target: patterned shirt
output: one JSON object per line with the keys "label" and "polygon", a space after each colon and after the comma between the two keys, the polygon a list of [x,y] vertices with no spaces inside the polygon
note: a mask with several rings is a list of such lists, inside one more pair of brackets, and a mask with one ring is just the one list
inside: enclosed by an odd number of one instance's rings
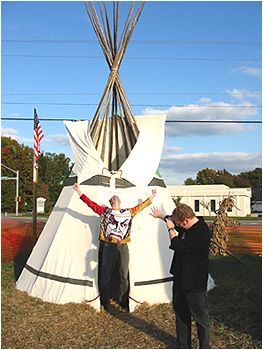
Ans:
{"label": "patterned shirt", "polygon": [[92,201],[83,193],[80,198],[85,203],[96,213],[101,217],[100,229],[100,233],[99,240],[105,241],[117,244],[121,244],[130,242],[131,225],[133,217],[141,211],[152,203],[150,198],[132,208],[122,209],[115,209],[105,206],[101,206],[96,203]]}

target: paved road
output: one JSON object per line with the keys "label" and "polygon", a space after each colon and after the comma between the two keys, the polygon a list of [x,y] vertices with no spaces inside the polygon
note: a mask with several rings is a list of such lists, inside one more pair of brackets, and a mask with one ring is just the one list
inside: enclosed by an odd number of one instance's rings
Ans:
{"label": "paved road", "polygon": [[256,220],[254,221],[247,220],[243,221],[240,221],[240,224],[244,226],[262,226],[262,220]]}
{"label": "paved road", "polygon": [[[256,219],[254,220],[241,220],[239,221],[241,226],[262,226],[262,220],[258,220]],[[207,223],[211,223],[214,221],[210,220],[206,220]],[[238,222],[238,219],[237,220]]]}
{"label": "paved road", "polygon": [[[13,219],[18,220],[25,222],[32,222],[32,218],[28,217],[13,216],[9,216],[1,215],[1,219],[2,221],[4,220],[8,220],[12,219],[13,221]],[[47,221],[48,218],[43,217],[39,217],[38,216],[37,221]]]}

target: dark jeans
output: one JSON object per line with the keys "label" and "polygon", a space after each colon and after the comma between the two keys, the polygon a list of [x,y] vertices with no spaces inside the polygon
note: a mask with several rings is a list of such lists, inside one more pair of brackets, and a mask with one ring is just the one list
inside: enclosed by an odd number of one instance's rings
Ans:
{"label": "dark jeans", "polygon": [[178,348],[184,348],[188,349],[192,348],[191,333],[191,323],[193,318],[196,323],[200,349],[210,349],[210,327],[209,322],[208,307],[207,292],[193,293],[176,292],[174,288],[173,299],[173,307],[175,312],[176,318],[176,324],[177,344]]}
{"label": "dark jeans", "polygon": [[100,244],[100,260],[99,275],[100,273],[99,282],[100,280],[99,286],[101,298],[101,304],[105,307],[107,304],[108,300],[111,296],[113,277],[117,274],[119,284],[118,288],[117,297],[117,302],[124,308],[128,309],[128,297],[129,281],[128,277],[129,267],[128,269],[129,261],[129,252],[127,244],[114,244],[101,241]]}

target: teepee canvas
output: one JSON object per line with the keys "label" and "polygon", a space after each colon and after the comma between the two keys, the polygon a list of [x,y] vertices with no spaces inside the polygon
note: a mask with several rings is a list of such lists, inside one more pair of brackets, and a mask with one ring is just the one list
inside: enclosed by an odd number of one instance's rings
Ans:
{"label": "teepee canvas", "polygon": [[[62,191],[52,213],[27,262],[17,283],[17,288],[49,302],[60,303],[88,301],[97,311],[100,307],[98,284],[98,252],[100,219],[79,197],[72,187],[74,182],[78,182],[83,193],[100,205],[106,205],[113,194],[118,195],[121,199],[123,209],[133,207],[148,197],[154,187],[158,191],[153,204],[157,206],[165,213],[170,213],[175,207],[162,178],[158,174],[158,167],[163,147],[165,116],[140,116],[134,117],[119,76],[118,70],[134,28],[141,14],[143,3],[132,3],[119,40],[117,35],[119,26],[120,10],[118,2],[113,2],[113,36],[110,30],[110,21],[106,5],[97,4],[100,8],[100,14],[105,17],[100,22],[93,3],[86,2],[87,11],[110,69],[108,81],[92,122],[85,121],[65,122],[75,162],[73,170],[75,176],[69,177],[68,182]],[[143,302],[152,303],[171,302],[171,276],[169,272],[173,252],[168,249],[170,243],[165,225],[152,217],[148,206],[133,219],[131,241],[128,245],[130,254],[129,273],[129,286],[130,311]]]}
{"label": "teepee canvas", "polygon": [[[121,198],[123,207],[132,207],[149,196],[152,188],[157,188],[157,195],[154,204],[160,207],[162,211],[170,213],[174,207],[173,202],[163,181],[156,173],[163,144],[164,125],[165,119],[159,116],[136,117],[140,132],[137,143],[141,148],[134,147],[130,155],[123,164],[121,169],[113,174],[106,169],[89,135],[89,125],[88,121],[74,122],[65,122],[75,159],[74,173],[77,175],[65,186],[43,231],[37,242],[17,283],[17,288],[49,302],[60,303],[87,301],[98,310],[100,306],[98,286],[98,238],[100,218],[80,200],[78,195],[73,191],[72,184],[77,180],[81,185],[82,191],[95,201],[105,205],[114,193]],[[151,303],[171,302],[171,277],[169,273],[172,252],[168,251],[169,241],[165,225],[150,216],[150,208],[146,208],[134,218],[129,246],[130,256],[129,274],[130,280],[130,310],[144,301]],[[146,166],[146,158],[150,161]],[[144,150],[148,149],[148,156]],[[154,156],[151,149],[155,151]]]}

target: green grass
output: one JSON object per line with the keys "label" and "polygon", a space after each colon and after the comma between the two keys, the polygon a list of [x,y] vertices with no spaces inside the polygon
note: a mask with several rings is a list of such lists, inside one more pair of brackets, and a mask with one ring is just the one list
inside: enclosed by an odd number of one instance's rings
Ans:
{"label": "green grass", "polygon": [[[2,264],[2,348],[59,348],[76,348],[80,349],[89,348],[169,348],[173,347],[175,330],[175,317],[170,304],[162,304],[151,306],[144,304],[131,314],[124,313],[113,305],[110,315],[104,311],[98,313],[86,303],[59,305],[44,302],[39,299],[30,297],[25,293],[15,290],[14,271],[13,264]],[[256,256],[242,256],[243,265],[230,257],[223,257],[211,258],[210,265],[210,271],[215,280],[218,287],[209,292],[209,306],[211,323],[212,343],[213,348],[261,348],[261,258]],[[198,347],[196,334],[194,330],[193,347]]]}
{"label": "green grass", "polygon": [[[210,261],[210,274],[214,277],[218,287],[212,290],[209,294],[210,317],[217,323],[220,329],[225,329],[234,330],[248,335],[255,340],[255,344],[261,340],[261,330],[262,324],[261,320],[262,310],[262,282],[261,278],[262,274],[261,264],[262,260],[261,257],[250,255],[245,255],[241,257],[243,264],[230,257],[213,257]],[[237,339],[235,343],[240,342],[240,348],[246,347],[242,340]],[[231,330],[228,334],[231,335]]]}

